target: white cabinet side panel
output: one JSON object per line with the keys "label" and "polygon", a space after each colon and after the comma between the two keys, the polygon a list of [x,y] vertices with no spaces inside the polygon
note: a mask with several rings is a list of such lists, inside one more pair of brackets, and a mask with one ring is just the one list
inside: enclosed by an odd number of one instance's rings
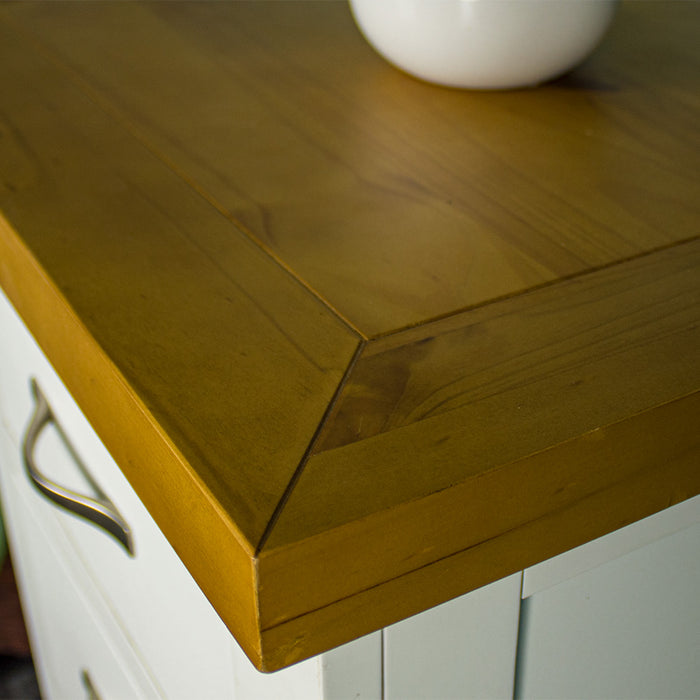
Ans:
{"label": "white cabinet side panel", "polygon": [[383,683],[382,668],[382,632],[377,632],[363,637],[325,653],[321,656],[322,674],[323,700],[382,700],[382,687]]}
{"label": "white cabinet side panel", "polygon": [[465,700],[469,698],[511,698],[513,692],[514,674],[521,588],[521,573],[508,577],[394,625],[385,630],[385,700]]}
{"label": "white cabinet side panel", "polygon": [[235,700],[322,700],[321,662],[318,656],[279,671],[267,674],[258,671],[232,637],[230,642],[233,658],[234,674]]}
{"label": "white cabinet side panel", "polygon": [[696,524],[530,597],[523,604],[518,672],[517,696],[524,698],[617,698],[699,698],[700,688],[700,525]]}

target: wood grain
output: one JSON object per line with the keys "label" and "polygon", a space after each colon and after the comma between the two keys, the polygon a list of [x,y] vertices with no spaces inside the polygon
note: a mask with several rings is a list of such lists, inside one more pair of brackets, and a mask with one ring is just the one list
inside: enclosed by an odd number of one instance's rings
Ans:
{"label": "wood grain", "polygon": [[254,551],[341,379],[359,340],[343,323],[206,202],[62,77],[61,73],[4,26],[0,25],[3,150],[12,157],[0,160],[0,204],[8,220],[0,219],[0,283],[111,453],[172,544],[249,653],[259,664],[259,641],[257,637]]}
{"label": "wood grain", "polygon": [[[620,265],[484,307],[368,344],[317,442],[315,454],[422,423],[437,436],[442,431],[433,424],[453,427],[471,422],[472,409],[490,423],[484,427],[484,442],[496,463],[508,457],[494,452],[494,430],[535,437],[550,443],[566,440],[566,430],[585,430],[643,410],[656,402],[692,391],[700,380],[700,330],[697,325],[700,315],[700,240],[695,240]],[[521,451],[537,448],[520,444],[514,450]],[[655,371],[648,377],[645,371],[653,365]],[[447,481],[454,476],[444,472]]]}
{"label": "wood grain", "polygon": [[270,669],[284,666],[399,620],[539,562],[700,493],[699,449],[700,392],[665,406],[593,432],[419,500],[407,502],[281,549],[263,552],[259,564],[263,654]]}
{"label": "wood grain", "polygon": [[260,669],[275,670],[466,592],[700,492],[700,176],[698,3],[624,2],[611,34],[592,58],[566,78],[537,89],[494,94],[446,90],[410,79],[379,59],[357,32],[344,2],[13,3],[0,8],[0,283],[126,476],[250,658]]}
{"label": "wood grain", "polygon": [[213,490],[220,492],[225,510],[232,511],[243,532],[255,544],[323,414],[358,343],[354,335],[250,241],[62,77],[50,64],[20,48],[21,39],[3,32],[3,104],[13,117],[5,123],[6,136],[23,158],[23,169],[31,172],[25,185],[15,179],[14,167],[5,171],[0,206],[39,262],[51,261],[51,276],[97,343],[110,350],[110,358],[174,441],[181,444]]}
{"label": "wood grain", "polygon": [[[698,130],[689,78],[700,70],[688,27],[697,25],[697,13],[685,6],[651,13],[643,2],[624,5],[609,38],[596,56],[569,78],[537,90],[490,94],[445,90],[409,79],[380,60],[354,29],[345,2],[132,3],[58,3],[51,7],[22,3],[10,8],[14,20],[45,43],[90,91],[159,154],[368,338],[600,266],[606,265],[697,234],[700,194],[697,165]],[[659,36],[679,37],[669,52]]]}
{"label": "wood grain", "polygon": [[[254,663],[260,663],[261,655],[257,619],[257,601],[254,593],[256,577],[251,547],[229,514],[225,513],[212,494],[173,444],[99,347],[63,297],[4,219],[0,217],[0,282],[39,343],[45,348],[51,360],[114,458],[164,533],[207,595],[218,603],[216,607]],[[217,569],[211,567],[212,561],[233,574],[224,584]]]}
{"label": "wood grain", "polygon": [[[655,413],[663,404],[695,393],[700,385],[700,240],[575,280],[514,298],[463,316],[464,326],[445,333],[425,326],[426,338],[379,353],[361,356],[326,426],[329,438],[320,437],[318,451],[312,456],[265,546],[270,551],[322,546],[331,532],[378,517],[467,483],[488,489],[466,493],[453,512],[433,505],[431,520],[417,519],[413,514],[387,523],[387,534],[354,537],[372,544],[364,554],[331,564],[329,551],[318,555],[319,568],[308,577],[337,576],[336,585],[301,589],[277,572],[260,596],[264,619],[276,621],[285,609],[291,617],[376,583],[373,559],[381,551],[382,570],[404,573],[495,535],[502,522],[521,507],[536,507],[541,495],[554,511],[571,488],[599,489],[599,479],[620,481],[634,469],[640,436],[634,435],[607,457],[601,444],[598,465],[591,459],[584,476],[577,458],[566,456],[551,475],[556,484],[525,506],[524,485],[499,480],[526,456],[544,454],[554,445],[566,445],[581,435],[594,436],[629,417]],[[668,429],[659,412],[658,425],[646,438],[668,445]],[[690,451],[699,462],[696,439],[677,448]],[[287,594],[283,600],[272,586],[286,586]],[[299,602],[293,607],[291,590],[299,592]],[[697,430],[700,412],[690,415]],[[274,603],[264,605],[268,594]]]}

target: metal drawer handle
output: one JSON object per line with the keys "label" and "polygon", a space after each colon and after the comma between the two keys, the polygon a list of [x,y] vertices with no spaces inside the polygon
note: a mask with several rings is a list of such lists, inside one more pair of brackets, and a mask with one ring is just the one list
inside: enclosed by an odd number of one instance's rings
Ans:
{"label": "metal drawer handle", "polygon": [[99,695],[91,678],[86,668],[81,671],[81,680],[85,689],[86,693],[87,700],[101,700],[101,696]]}
{"label": "metal drawer handle", "polygon": [[[130,555],[134,555],[133,545],[130,528],[117,509],[90,474],[68,439],[34,378],[31,378],[31,389],[35,399],[35,410],[23,440],[22,450],[25,469],[34,486],[45,496],[59,506],[94,523],[117,539]],[[93,498],[76,493],[53,482],[40,472],[35,462],[33,453],[41,431],[48,423],[53,423],[62,441],[97,497]]]}

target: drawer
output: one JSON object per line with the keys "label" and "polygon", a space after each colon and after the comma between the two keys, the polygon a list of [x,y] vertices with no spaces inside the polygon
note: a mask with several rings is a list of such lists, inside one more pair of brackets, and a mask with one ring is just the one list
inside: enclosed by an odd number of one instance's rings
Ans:
{"label": "drawer", "polygon": [[119,541],[103,529],[55,505],[29,483],[19,459],[9,466],[26,491],[25,498],[64,534],[69,545],[125,632],[148,662],[169,698],[223,698],[231,696],[232,672],[231,636],[147,511],[5,298],[0,301],[0,326],[3,330],[0,352],[0,414],[19,456],[37,402],[30,385],[32,378],[50,406],[54,419],[46,423],[38,433],[32,454],[37,470],[51,481],[77,493],[95,497],[97,486],[113,504],[130,531],[133,553],[129,553]]}
{"label": "drawer", "polygon": [[60,699],[71,698],[128,698],[148,700],[164,697],[151,674],[113,618],[108,607],[71,553],[64,536],[52,529],[53,521],[31,502],[16,473],[11,473],[5,467],[12,458],[10,450],[12,443],[0,429],[0,459],[3,467],[2,496],[8,519],[15,571],[20,586],[22,602],[43,697]]}

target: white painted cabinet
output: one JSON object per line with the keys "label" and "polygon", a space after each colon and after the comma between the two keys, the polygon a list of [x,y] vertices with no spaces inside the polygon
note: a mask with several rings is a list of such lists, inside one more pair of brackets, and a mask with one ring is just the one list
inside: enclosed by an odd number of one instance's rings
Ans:
{"label": "white painted cabinet", "polygon": [[29,632],[42,695],[53,698],[88,698],[92,697],[148,699],[163,697],[130,641],[113,619],[108,606],[84,575],[80,576],[80,566],[70,555],[61,532],[57,531],[52,517],[34,506],[24,484],[17,478],[18,470],[7,469],[8,464],[16,459],[13,444],[4,431],[0,430],[0,457],[3,463],[2,494],[11,526],[9,530],[13,552],[20,553],[16,558],[16,571],[28,620]]}
{"label": "white painted cabinet", "polygon": [[520,654],[518,672],[518,696],[524,698],[618,698],[699,698],[700,692],[700,525],[696,524],[532,595],[525,600],[521,616]]}
{"label": "white painted cabinet", "polygon": [[515,665],[521,583],[521,574],[515,574],[392,626],[385,631],[385,700],[429,700],[455,698],[506,698],[512,696]]}
{"label": "white painted cabinet", "polygon": [[[700,498],[693,499],[592,543],[285,670],[265,676],[253,668],[171,548],[4,297],[0,296],[0,491],[42,688],[47,698],[73,700],[84,697],[135,698],[266,700],[433,700],[522,697],[700,697],[700,516]],[[41,429],[32,452],[37,465],[48,478],[83,494],[105,492],[131,530],[133,556],[107,532],[49,502],[28,480],[20,452],[35,401],[30,388],[30,376],[36,379],[56,417]],[[77,464],[83,463],[91,476],[87,479]]]}

